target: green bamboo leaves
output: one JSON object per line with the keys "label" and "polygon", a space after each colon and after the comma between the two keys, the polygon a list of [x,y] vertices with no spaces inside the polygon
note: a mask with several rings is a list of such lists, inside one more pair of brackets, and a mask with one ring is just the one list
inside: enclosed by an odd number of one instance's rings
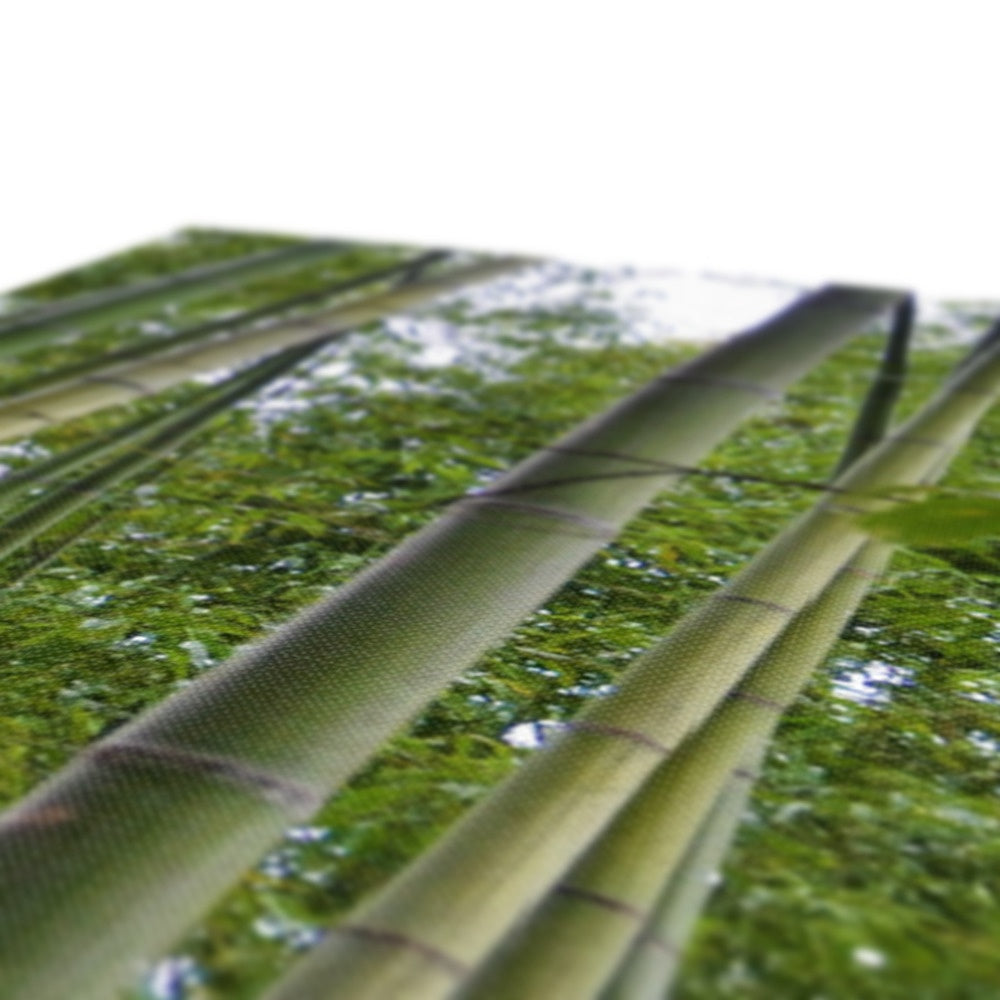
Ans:
{"label": "green bamboo leaves", "polygon": [[[556,588],[653,495],[695,462],[742,419],[897,299],[895,293],[833,288],[819,293],[767,323],[662,378],[503,477],[489,491],[469,497],[347,586],[95,747],[7,815],[0,825],[0,892],[9,903],[0,916],[0,962],[7,972],[10,998],[103,997],[162,949],[260,854],[288,822],[304,818],[388,736]],[[432,294],[501,269],[488,265],[409,287],[298,328],[294,334],[270,331],[269,350],[414,304]],[[609,736],[601,721],[579,735],[603,747]]]}
{"label": "green bamboo leaves", "polygon": [[[0,507],[8,505],[24,495],[56,480],[56,488],[43,491],[34,502],[0,524],[0,559],[30,544],[49,527],[76,510],[102,497],[105,491],[138,472],[197,432],[207,421],[295,365],[327,342],[327,338],[318,338],[271,355],[202,392],[197,400],[175,412],[147,415],[30,468],[0,479]],[[405,281],[446,255],[432,251],[295,299],[273,303],[237,317],[201,325],[171,339],[170,349],[176,349],[178,341],[194,340],[214,332],[237,327],[251,319],[373,283],[394,279]],[[117,352],[89,367],[106,374],[107,368],[149,353],[149,348],[162,351],[162,346],[147,344]],[[77,386],[99,382],[108,375],[98,374],[83,382],[77,374]],[[91,467],[81,476],[70,478],[70,473],[78,467]]]}
{"label": "green bamboo leaves", "polygon": [[1000,535],[1000,495],[979,495],[972,497],[966,495],[935,492],[925,498],[919,498],[919,490],[918,497],[899,510],[878,512],[867,516],[863,522],[864,526],[878,536],[895,543],[929,546],[960,545]]}

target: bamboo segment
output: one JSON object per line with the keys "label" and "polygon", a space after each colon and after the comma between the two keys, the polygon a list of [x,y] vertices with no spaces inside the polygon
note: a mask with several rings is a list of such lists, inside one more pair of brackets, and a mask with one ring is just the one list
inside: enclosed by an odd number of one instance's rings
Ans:
{"label": "bamboo segment", "polygon": [[[756,741],[752,732],[737,765],[692,840],[676,870],[669,873],[651,918],[633,943],[608,988],[602,994],[602,1000],[663,1000],[670,990],[683,950],[711,889],[710,877],[721,865],[750,793],[752,782],[766,751],[766,742]],[[840,472],[886,436],[904,379],[915,310],[912,296],[899,303],[880,368],[861,408],[836,470]],[[839,585],[837,577],[817,601],[831,603],[831,588]],[[802,650],[790,646],[787,636],[780,640],[793,656],[802,656]],[[862,561],[871,554],[872,543],[867,543],[857,558]],[[800,613],[789,628],[803,629],[803,617]],[[590,848],[590,855],[599,849],[600,841]],[[643,788],[655,785],[655,774]],[[773,659],[777,642],[768,655]]]}
{"label": "bamboo segment", "polygon": [[122,426],[85,441],[80,444],[36,462],[27,467],[15,470],[0,478],[0,508],[12,506],[27,494],[51,483],[79,468],[95,462],[117,450],[123,442],[138,435],[144,430],[162,419],[162,413],[152,412]]}
{"label": "bamboo segment", "polygon": [[871,447],[883,439],[889,426],[892,413],[902,389],[905,378],[908,352],[914,323],[916,306],[912,296],[907,296],[896,308],[893,325],[876,379],[866,397],[834,474],[842,473],[858,458]]}
{"label": "bamboo segment", "polygon": [[165,339],[147,339],[61,369],[43,372],[18,389],[18,396],[31,395],[35,398],[40,389],[44,388],[48,396],[70,387],[85,376],[98,375],[114,366],[134,363],[147,356],[175,349],[181,345],[203,340],[216,333],[235,330],[262,319],[303,307],[373,284],[391,280],[407,280],[412,274],[448,256],[445,251],[431,251],[346,279],[333,282],[317,290],[274,301],[238,314],[225,316],[182,329]]}
{"label": "bamboo segment", "polygon": [[665,1000],[677,971],[684,946],[712,890],[713,883],[744,813],[751,788],[746,776],[757,772],[764,754],[765,746],[745,748],[741,759],[723,788],[684,856],[674,877],[669,879],[656,903],[652,916],[636,939],[608,987],[601,995],[601,1000]]}
{"label": "bamboo segment", "polygon": [[[728,781],[752,782],[756,774],[740,769],[741,759],[749,753],[755,755],[766,745],[776,724],[855,611],[875,575],[882,573],[891,552],[890,547],[871,542],[839,573],[815,602],[802,611],[704,724],[661,765],[600,838],[517,933],[508,939],[464,988],[461,996],[485,1000],[575,1000],[598,995],[630,946],[651,921],[659,888],[677,867],[702,822]],[[660,933],[646,933],[646,943],[666,955],[677,955],[682,941]]]}
{"label": "bamboo segment", "polygon": [[[511,940],[506,941],[461,995],[471,998],[601,996],[603,1000],[662,1000],[666,995],[690,926],[709,887],[683,868],[685,852],[707,851],[720,858],[736,821],[731,803],[707,845],[692,844],[705,814],[716,807],[720,788],[742,784],[744,794],[729,793],[741,802],[756,776],[753,760],[761,756],[783,711],[795,698],[891,558],[892,546],[868,541],[815,602],[802,612],[700,729],[649,780],[562,883]],[[948,465],[939,460],[930,464],[924,482],[934,482]],[[627,957],[607,990],[601,989],[625,952]],[[668,884],[661,900],[656,902],[656,887],[667,874]],[[861,419],[870,421],[871,410],[866,407]]]}
{"label": "bamboo segment", "polygon": [[[158,458],[165,450],[172,450],[198,430],[204,422],[242,397],[286,371],[327,342],[323,339],[286,351],[257,365],[202,393],[203,404],[192,403],[181,415],[176,412],[148,414],[102,436],[0,479],[0,508],[13,504],[26,494],[69,474],[76,468],[93,464],[103,458],[124,450],[120,459],[79,479],[59,486],[54,493],[47,494],[29,509],[0,524],[0,558],[28,544],[44,530]],[[392,277],[408,280],[416,273],[445,256],[444,252],[432,251],[388,268],[367,274],[316,294],[324,296],[363,284]],[[315,294],[296,298],[296,304],[313,299]],[[252,311],[258,315],[276,306]],[[207,324],[192,333],[204,331],[213,324]],[[48,553],[42,561],[47,561],[53,553]]]}
{"label": "bamboo segment", "polygon": [[[108,506],[91,508],[88,517],[73,525],[72,529],[63,530],[56,539],[40,539],[32,545],[30,553],[22,555],[17,562],[16,568],[4,567],[3,580],[3,588],[11,588],[22,583],[57,559],[61,554],[87,535],[112,512]],[[143,476],[143,485],[151,485],[167,469],[162,467],[147,471]],[[196,447],[189,441],[179,444],[172,452],[172,457],[179,459]]]}
{"label": "bamboo segment", "polygon": [[237,365],[294,345],[346,332],[390,314],[420,305],[434,297],[524,266],[523,259],[499,258],[457,268],[444,275],[411,283],[351,304],[332,308],[280,326],[233,331],[207,341],[166,348],[155,357],[111,365],[99,372],[65,386],[59,385],[0,401],[0,440],[33,433],[44,427],[103,408],[148,396],[214,369]]}
{"label": "bamboo segment", "polygon": [[185,301],[234,284],[302,265],[311,260],[328,256],[343,249],[342,245],[323,241],[298,244],[214,264],[128,287],[99,292],[58,303],[0,326],[0,357],[7,357],[44,345],[71,331],[79,331],[140,316],[165,303]]}
{"label": "bamboo segment", "polygon": [[[800,611],[817,598],[867,539],[854,514],[887,507],[886,492],[894,487],[921,482],[967,434],[1000,393],[1000,345],[979,357],[901,429],[857,462],[833,484],[832,494],[770,543],[726,588],[684,618],[663,642],[639,658],[623,677],[617,691],[580,714],[553,745],[534,756],[386,888],[362,905],[284,979],[268,1000],[310,1000],[337,995],[332,985],[354,1000],[390,996],[390,983],[407,982],[406,1000],[452,995],[441,988],[442,977],[450,977],[453,991],[559,879],[667,756],[705,721],[743,675]],[[736,711],[751,715],[760,708],[746,701]],[[385,957],[372,971],[372,954],[377,950]]]}
{"label": "bamboo segment", "polygon": [[996,344],[1000,341],[1000,317],[998,317],[983,333],[975,343],[970,351],[959,363],[956,370],[959,371],[981,353],[992,348]]}
{"label": "bamboo segment", "polygon": [[184,407],[161,415],[153,422],[142,421],[128,441],[113,440],[110,446],[116,453],[108,462],[77,478],[68,481],[0,524],[0,560],[28,545],[46,530],[75,511],[100,498],[111,488],[159,459],[203,428],[210,419],[228,409],[235,403],[292,368],[320,346],[321,341],[287,348],[277,355],[268,357],[202,394],[199,399]]}
{"label": "bamboo segment", "polygon": [[[7,814],[0,827],[0,967],[7,969],[9,1000],[103,997],[133,974],[138,963],[160,952],[277,837],[286,823],[306,817],[394,731],[553,591],[674,476],[649,476],[650,463],[691,465],[767,398],[817,363],[865,321],[895,301],[897,294],[833,288],[822,291],[754,330],[664,376],[502,478],[490,491],[468,497],[343,588],[92,748]],[[429,282],[386,296],[377,307],[384,312],[427,297]],[[604,751],[607,735],[599,725],[577,736]],[[352,310],[351,323],[376,312],[370,303]],[[189,798],[197,799],[203,814],[193,819],[185,809]],[[439,292],[459,284],[455,277],[434,283]],[[481,277],[501,264],[471,271]],[[155,815],[155,835],[143,824]],[[655,763],[660,754],[639,746]],[[622,740],[625,758],[635,745]]]}

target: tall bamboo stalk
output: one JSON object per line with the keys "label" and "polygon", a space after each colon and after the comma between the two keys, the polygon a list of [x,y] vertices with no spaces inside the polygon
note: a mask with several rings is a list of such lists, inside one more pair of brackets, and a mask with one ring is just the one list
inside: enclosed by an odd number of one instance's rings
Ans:
{"label": "tall bamboo stalk", "polygon": [[154,394],[205,372],[237,365],[293,345],[348,332],[387,315],[421,305],[435,297],[524,266],[524,259],[500,258],[458,267],[443,275],[414,282],[369,297],[357,303],[338,306],[276,326],[227,331],[207,341],[165,348],[153,357],[119,363],[72,382],[0,400],[0,440],[30,434],[42,428],[96,410]]}
{"label": "tall bamboo stalk", "polygon": [[[101,504],[95,500],[96,505],[89,508],[87,517],[79,519],[70,529],[63,528],[57,538],[47,539],[38,538],[30,545],[30,554],[21,553],[14,566],[3,566],[3,586],[6,590],[22,583],[46,567],[62,553],[88,534],[99,524],[105,521],[113,509],[110,503]],[[186,439],[170,449],[170,460],[180,460],[196,449],[197,443]],[[144,487],[154,483],[160,475],[165,473],[168,467],[164,462],[155,468],[144,471],[142,481]]]}
{"label": "tall bamboo stalk", "polygon": [[757,775],[740,767],[745,755],[760,755],[778,721],[848,621],[870,584],[888,562],[890,547],[871,543],[846,565],[815,602],[803,609],[705,723],[681,744],[614,819],[613,823],[515,934],[509,936],[460,993],[464,1000],[575,1000],[598,995],[640,933],[647,949],[655,948],[666,957],[676,955],[682,942],[674,937],[681,914],[667,910],[667,927],[652,927],[657,897],[667,877],[676,871],[706,815],[711,811],[725,783],[736,780],[749,784]]}
{"label": "tall bamboo stalk", "polygon": [[99,292],[61,302],[0,326],[0,359],[45,345],[71,331],[81,331],[143,315],[168,302],[179,302],[206,295],[219,289],[298,266],[343,250],[343,245],[324,241],[297,244],[213,264],[131,286]]}
{"label": "tall bamboo stalk", "polygon": [[22,510],[0,522],[0,560],[30,544],[56,523],[95,500],[103,498],[109,490],[158,460],[203,428],[207,422],[266,384],[290,370],[326,342],[321,339],[288,348],[259,362],[201,393],[197,399],[150,422],[143,421],[134,426],[132,434],[122,440],[116,439],[105,447],[113,453],[109,460],[82,475],[67,480]]}
{"label": "tall bamboo stalk", "polygon": [[161,412],[153,411],[63,451],[50,455],[27,466],[7,473],[0,481],[0,509],[14,505],[27,494],[40,489],[84,466],[91,464],[112,453],[125,441],[137,435],[164,417]]}
{"label": "tall bamboo stalk", "polygon": [[[698,875],[716,867],[723,857],[736,825],[735,817],[749,787],[749,782],[732,779],[704,832],[697,839],[679,872],[669,880],[650,922],[652,933],[639,935],[608,988],[602,995],[602,1000],[661,1000],[668,994],[678,967],[678,959],[695,917],[708,893],[708,885]],[[869,399],[858,424],[867,424],[866,433],[853,433],[851,441],[880,438],[886,432],[893,398],[893,379],[878,378],[870,396],[883,396],[881,407]],[[957,365],[958,371],[999,340],[1000,322],[996,322]],[[899,358],[899,351],[890,344],[882,369],[891,376]],[[942,476],[948,464],[943,455],[940,465],[930,471],[926,482],[934,483]],[[898,316],[893,335],[908,336]],[[737,770],[753,773],[755,764],[743,761]],[[659,942],[670,942],[671,946],[664,949]]]}
{"label": "tall bamboo stalk", "polygon": [[[581,713],[554,744],[530,759],[400,876],[360,907],[281,982],[268,1000],[304,1000],[339,995],[358,1000],[404,995],[410,1000],[451,996],[517,922],[534,907],[663,761],[704,721],[797,614],[817,599],[868,539],[855,514],[885,508],[893,502],[884,495],[897,486],[921,482],[967,434],[1000,393],[1000,347],[981,354],[896,433],[868,453],[834,481],[832,494],[782,533],[721,591],[680,621],[668,638],[638,659],[614,693]],[[744,713],[760,710],[748,700],[733,703]]]}
{"label": "tall bamboo stalk", "polygon": [[[316,291],[283,299],[257,308],[185,329],[170,338],[169,345],[172,349],[180,343],[200,339],[218,331],[234,329],[271,315],[307,305],[375,283],[392,280],[412,282],[428,267],[448,257],[448,251],[429,251],[395,264],[330,284]],[[161,419],[162,414],[152,413],[28,467],[8,474],[0,479],[0,505],[8,506],[26,493],[114,451],[122,442],[139,434],[143,428]],[[163,342],[145,342],[112,352],[78,365],[47,373],[30,384],[32,393],[44,385],[52,393],[54,384],[65,387],[75,378],[99,372],[121,362],[132,361],[164,349]]]}
{"label": "tall bamboo stalk", "polygon": [[677,971],[685,945],[710,894],[725,856],[742,818],[753,782],[746,777],[757,773],[764,755],[764,746],[745,748],[737,766],[717,797],[709,813],[693,838],[674,876],[668,879],[658,898],[652,915],[632,944],[626,956],[609,985],[601,994],[601,1000],[665,1000]]}
{"label": "tall bamboo stalk", "polygon": [[100,743],[4,816],[0,830],[0,965],[7,970],[10,1000],[104,996],[169,943],[274,840],[288,823],[305,818],[392,733],[570,575],[676,474],[650,476],[651,469],[691,465],[745,417],[899,297],[894,293],[835,288],[823,290],[750,332],[669,373],[511,471],[490,490],[465,499],[349,584]]}
{"label": "tall bamboo stalk", "polygon": [[913,296],[906,296],[896,308],[886,348],[874,382],[866,396],[834,474],[843,472],[864,453],[884,438],[905,380],[909,347],[914,324],[916,305]]}
{"label": "tall bamboo stalk", "polygon": [[987,350],[1000,341],[1000,317],[998,317],[982,334],[965,357],[959,363],[956,370],[960,370],[982,352]]}
{"label": "tall bamboo stalk", "polygon": [[[633,942],[607,989],[602,994],[602,1000],[662,1000],[668,993],[688,938],[711,890],[709,876],[720,868],[748,796],[765,749],[763,733],[748,732],[743,753],[675,870],[668,869],[664,885],[647,924]],[[895,319],[881,364],[856,420],[836,470],[840,472],[888,434],[894,408],[902,387],[915,316],[914,301],[909,297],[897,307]],[[827,601],[826,613],[837,614],[829,589],[838,585],[836,578],[817,602]],[[810,650],[803,644],[799,649],[785,641],[790,656],[810,658]],[[859,558],[874,557],[869,543],[860,551]],[[935,479],[946,463],[930,474]],[[655,785],[654,779],[648,780],[643,790]],[[791,625],[801,628],[799,615]],[[785,668],[794,672],[794,662]],[[859,588],[857,599],[864,599]]]}
{"label": "tall bamboo stalk", "polygon": [[334,281],[316,290],[288,297],[248,310],[184,328],[165,338],[148,338],[62,368],[41,372],[18,386],[17,395],[36,394],[44,387],[47,396],[72,386],[73,381],[89,375],[96,375],[118,366],[204,339],[216,333],[237,330],[259,320],[291,312],[370,285],[397,280],[409,280],[424,269],[448,256],[447,251],[430,251],[345,279]]}

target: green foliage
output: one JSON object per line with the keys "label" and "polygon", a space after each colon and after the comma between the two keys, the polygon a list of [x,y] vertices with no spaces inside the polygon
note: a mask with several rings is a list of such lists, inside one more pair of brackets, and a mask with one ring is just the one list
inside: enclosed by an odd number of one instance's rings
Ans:
{"label": "green foliage", "polygon": [[931,496],[904,504],[892,510],[866,515],[860,522],[869,530],[891,542],[919,546],[937,546],[941,545],[962,546],[1000,536],[1000,497],[979,493],[972,495],[936,491]]}

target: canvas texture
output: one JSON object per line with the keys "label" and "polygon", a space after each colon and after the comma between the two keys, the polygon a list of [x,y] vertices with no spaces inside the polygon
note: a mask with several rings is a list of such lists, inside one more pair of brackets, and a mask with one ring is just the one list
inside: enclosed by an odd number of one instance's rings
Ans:
{"label": "canvas texture", "polygon": [[1000,681],[997,676],[1000,509],[1000,327],[990,304],[925,302],[906,289],[821,286],[650,269],[603,269],[499,254],[189,228],[6,294],[0,311],[0,1000],[446,1000],[725,1000],[988,1000],[1000,987]]}

